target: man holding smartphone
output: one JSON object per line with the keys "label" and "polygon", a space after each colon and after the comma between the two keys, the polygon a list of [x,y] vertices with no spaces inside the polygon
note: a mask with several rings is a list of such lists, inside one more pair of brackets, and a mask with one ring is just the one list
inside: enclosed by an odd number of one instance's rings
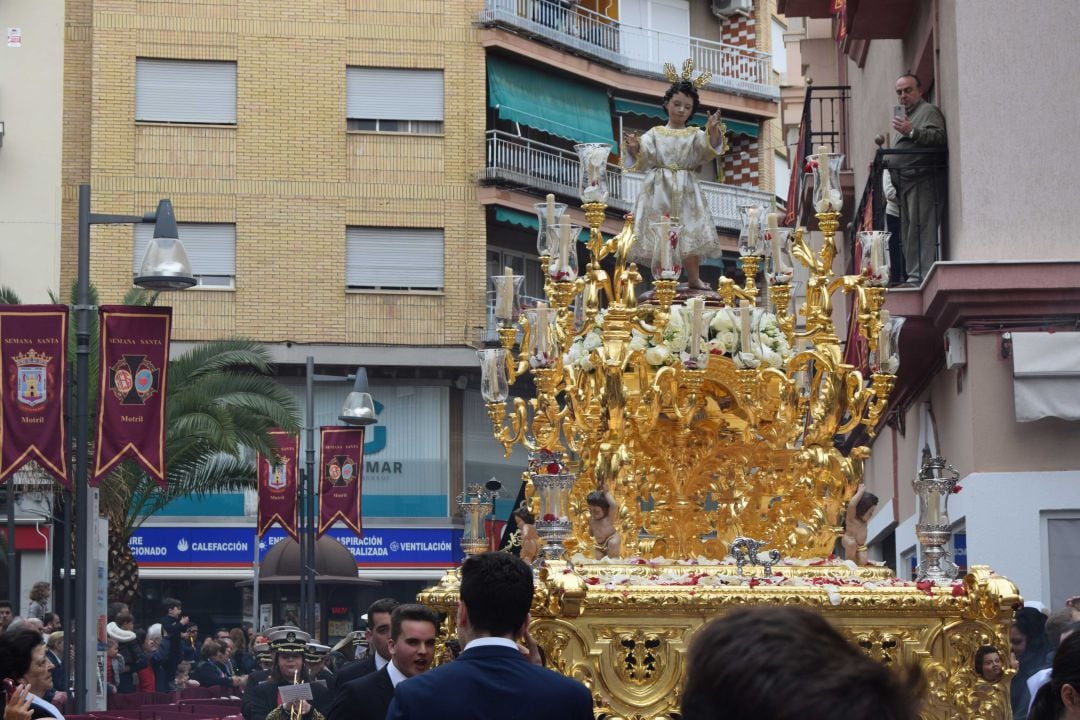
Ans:
{"label": "man holding smartphone", "polygon": [[[938,226],[944,211],[944,157],[938,154],[912,153],[890,157],[891,179],[898,191],[907,281],[916,284],[921,283],[936,258]],[[947,141],[944,117],[939,109],[923,99],[923,90],[920,80],[914,74],[905,74],[898,78],[895,85],[898,104],[893,112],[891,146],[896,149],[916,149],[943,148]]]}

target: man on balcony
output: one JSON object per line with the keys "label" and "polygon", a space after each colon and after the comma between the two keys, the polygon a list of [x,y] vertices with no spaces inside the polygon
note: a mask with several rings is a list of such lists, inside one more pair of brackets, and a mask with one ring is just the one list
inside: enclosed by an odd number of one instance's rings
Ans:
{"label": "man on balcony", "polygon": [[[891,176],[899,191],[904,257],[908,282],[920,284],[936,258],[938,226],[944,210],[944,169],[943,154],[912,153],[897,155],[889,165],[896,168]],[[947,141],[944,118],[939,109],[923,99],[923,91],[920,80],[914,75],[906,74],[897,79],[895,87],[899,105],[904,112],[897,111],[892,120],[893,131],[891,142],[892,148],[909,150],[916,149],[943,148]]]}

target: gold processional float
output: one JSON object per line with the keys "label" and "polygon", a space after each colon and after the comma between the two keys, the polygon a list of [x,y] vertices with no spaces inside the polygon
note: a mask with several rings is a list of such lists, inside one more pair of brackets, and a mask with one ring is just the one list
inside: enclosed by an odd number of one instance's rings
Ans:
{"label": "gold processional float", "polygon": [[[990,685],[974,673],[973,656],[982,644],[1009,649],[1008,630],[1019,593],[1011,582],[978,565],[959,581],[943,547],[949,538],[947,502],[957,476],[939,457],[927,463],[914,484],[919,499],[920,583],[898,580],[888,567],[837,560],[833,555],[846,503],[861,481],[869,447],[841,451],[834,440],[864,424],[872,435],[887,405],[898,365],[897,342],[901,321],[882,310],[888,273],[885,233],[865,235],[862,275],[833,275],[841,201],[839,156],[822,148],[810,159],[822,246],[814,250],[804,229],[781,228],[765,208],[744,208],[740,247],[745,284],[721,278],[718,293],[677,291],[680,266],[677,217],[660,224],[651,293],[638,295],[642,277],[627,255],[635,240],[632,217],[618,235],[605,239],[599,230],[607,207],[606,144],[577,145],[581,161],[581,195],[588,226],[589,263],[578,273],[575,245],[580,229],[562,221],[565,204],[538,203],[540,263],[548,269],[544,302],[523,310],[519,293],[522,276],[494,276],[500,347],[480,350],[482,390],[496,438],[509,454],[516,443],[530,451],[525,494],[542,542],[531,628],[551,667],[586,684],[593,693],[597,717],[636,719],[677,717],[689,643],[698,627],[733,607],[800,604],[820,612],[870,655],[887,665],[917,659],[930,686],[923,718],[1008,717],[1008,678]],[[844,360],[833,318],[833,298],[842,292],[856,302],[855,322],[870,351],[870,381]],[[481,521],[495,499],[483,486],[470,486],[459,499],[467,523],[462,544],[468,554],[488,549]],[[452,634],[459,576],[452,570],[420,600],[447,612]],[[807,270],[805,304],[791,313],[793,259]],[[529,373],[536,396],[507,403],[510,385]],[[614,500],[614,510],[605,514],[600,496]],[[765,293],[754,281],[764,268]]]}

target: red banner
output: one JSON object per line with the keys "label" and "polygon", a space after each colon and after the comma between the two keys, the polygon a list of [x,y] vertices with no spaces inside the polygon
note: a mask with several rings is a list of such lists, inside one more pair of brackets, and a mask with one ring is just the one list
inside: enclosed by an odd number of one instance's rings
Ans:
{"label": "red banner", "polygon": [[297,468],[299,453],[299,441],[298,436],[279,430],[269,432],[276,446],[276,455],[272,457],[258,456],[258,510],[257,535],[261,536],[276,522],[294,539],[298,541],[298,495]]}
{"label": "red banner", "polygon": [[364,427],[322,427],[321,433],[320,476],[320,507],[317,537],[321,537],[335,522],[340,521],[362,538],[361,517],[361,495],[363,460]]}
{"label": "red banner", "polygon": [[0,439],[0,484],[31,459],[65,486],[71,488],[67,459],[68,445],[65,422],[67,400],[66,381],[68,341],[68,308],[63,305],[2,305],[0,309]]}
{"label": "red banner", "polygon": [[167,486],[165,459],[165,402],[171,323],[171,307],[100,306],[100,376],[95,457],[90,483],[94,487],[125,458],[133,459],[162,486]]}

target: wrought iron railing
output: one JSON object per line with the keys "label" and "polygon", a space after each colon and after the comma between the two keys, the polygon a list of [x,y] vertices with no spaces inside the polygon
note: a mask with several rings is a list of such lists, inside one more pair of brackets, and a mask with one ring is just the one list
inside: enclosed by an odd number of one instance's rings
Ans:
{"label": "wrought iron railing", "polygon": [[486,0],[479,17],[479,24],[503,26],[522,31],[606,62],[619,68],[663,78],[662,67],[665,62],[681,63],[684,58],[692,58],[698,70],[709,71],[714,75],[710,85],[717,88],[775,99],[779,97],[778,87],[772,80],[771,55],[756,50],[658,30],[631,26],[585,8],[558,0]]}
{"label": "wrought iron railing", "polygon": [[[928,148],[878,149],[852,223],[850,272],[856,272],[861,254],[858,232],[864,230],[887,230],[893,233],[890,243],[891,285],[920,285],[933,263],[943,258],[947,235],[945,204],[948,191],[948,154],[946,148]],[[889,183],[884,182],[884,172],[889,172]]]}
{"label": "wrought iron railing", "polygon": [[[526,186],[540,191],[573,197],[578,191],[580,164],[578,157],[574,152],[496,130],[489,130],[487,134],[486,161],[481,177],[486,180],[508,182]],[[755,189],[702,181],[700,185],[703,197],[718,227],[729,230],[738,230],[741,226],[739,206],[751,202],[769,206],[773,199],[772,193]],[[644,175],[625,171],[616,164],[608,163],[609,207],[629,212],[644,180]]]}
{"label": "wrought iron railing", "polygon": [[788,194],[788,225],[802,222],[803,201],[810,175],[804,171],[807,156],[816,153],[816,148],[822,145],[828,146],[830,151],[844,154],[843,170],[851,170],[847,134],[847,103],[850,97],[850,88],[846,86],[809,86],[806,91],[798,142],[795,148]]}

